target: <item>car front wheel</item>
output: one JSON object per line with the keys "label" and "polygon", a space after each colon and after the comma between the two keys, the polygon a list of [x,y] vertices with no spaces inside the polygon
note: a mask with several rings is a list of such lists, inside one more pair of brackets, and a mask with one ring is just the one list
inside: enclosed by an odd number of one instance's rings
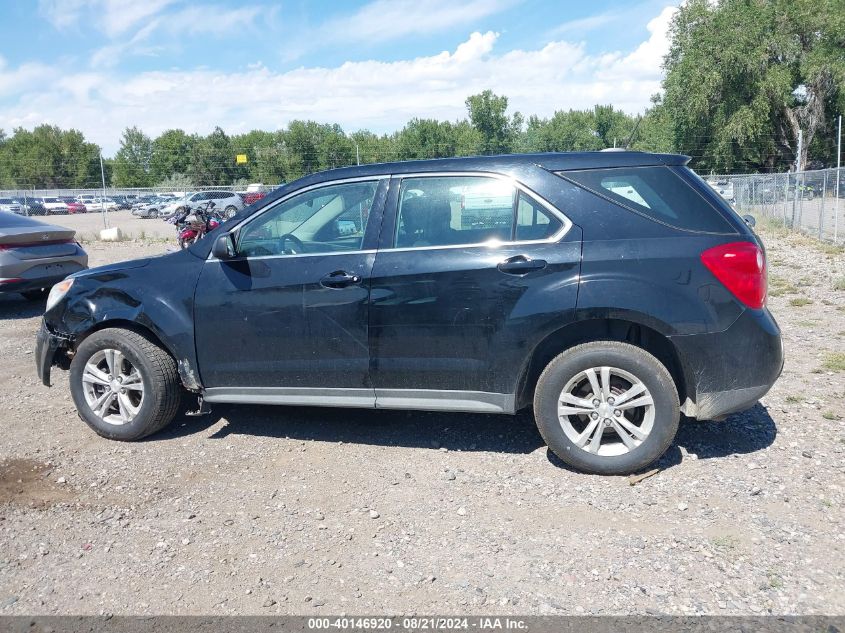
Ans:
{"label": "car front wheel", "polygon": [[170,423],[175,416],[181,399],[181,389],[175,361],[166,351],[145,337],[133,331],[114,328],[96,332],[85,339],[79,346],[71,362],[69,378],[72,396],[81,418],[97,433],[106,438],[126,441],[137,440],[156,432]]}
{"label": "car front wheel", "polygon": [[680,415],[677,389],[669,372],[657,358],[638,347],[625,343],[609,341],[598,341],[573,347],[552,360],[540,376],[535,392],[534,409],[537,426],[548,447],[562,460],[580,471],[606,475],[627,474],[641,470],[660,457],[672,443],[677,432]]}

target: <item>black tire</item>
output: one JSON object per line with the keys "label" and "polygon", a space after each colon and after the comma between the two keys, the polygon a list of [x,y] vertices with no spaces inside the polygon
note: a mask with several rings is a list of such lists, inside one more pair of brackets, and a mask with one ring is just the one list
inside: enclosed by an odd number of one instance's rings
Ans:
{"label": "black tire", "polygon": [[[663,455],[674,439],[678,429],[680,415],[677,388],[668,370],[657,358],[638,347],[625,343],[610,341],[597,341],[576,346],[559,355],[548,364],[538,380],[534,397],[534,416],[540,433],[551,450],[568,465],[584,472],[606,475],[623,475],[641,470]],[[558,417],[558,404],[560,395],[569,381],[587,369],[606,366],[614,367],[629,373],[643,383],[653,397],[654,421],[650,432],[638,446],[621,455],[597,455],[577,446],[565,433]]]}
{"label": "black tire", "polygon": [[48,296],[50,289],[49,288],[45,289],[42,289],[26,291],[20,293],[26,300],[31,301],[40,301],[44,300]]}
{"label": "black tire", "polygon": [[238,213],[238,209],[234,205],[230,205],[224,209],[223,218],[227,220],[231,218]]}
{"label": "black tire", "polygon": [[[78,347],[71,363],[69,377],[72,396],[81,418],[99,435],[106,438],[123,441],[138,440],[162,429],[170,423],[176,415],[181,401],[182,393],[176,362],[167,352],[147,338],[133,331],[116,328],[111,328],[96,332],[85,339]],[[82,377],[86,363],[96,353],[106,349],[119,350],[139,372],[144,385],[144,397],[137,415],[129,422],[122,425],[110,424],[95,414],[87,402],[83,389]]]}

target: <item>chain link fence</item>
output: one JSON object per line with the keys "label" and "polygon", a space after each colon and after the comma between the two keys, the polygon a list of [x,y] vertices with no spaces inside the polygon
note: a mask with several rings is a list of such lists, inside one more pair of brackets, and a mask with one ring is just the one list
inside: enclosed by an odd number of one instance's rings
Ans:
{"label": "chain link fence", "polygon": [[765,218],[787,228],[805,233],[823,240],[842,242],[845,236],[845,168],[775,174],[714,175],[704,177],[709,185],[733,205],[740,214],[750,214],[758,218]]}

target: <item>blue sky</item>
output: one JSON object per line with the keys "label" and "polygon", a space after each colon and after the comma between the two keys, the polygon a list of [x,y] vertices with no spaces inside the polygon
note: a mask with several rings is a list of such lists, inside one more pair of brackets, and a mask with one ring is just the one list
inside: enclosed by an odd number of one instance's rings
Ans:
{"label": "blue sky", "polygon": [[80,129],[109,155],[117,148],[120,132],[126,125],[137,125],[153,136],[173,126],[205,134],[218,124],[230,133],[282,127],[292,119],[305,118],[341,123],[347,130],[366,128],[378,132],[395,130],[414,115],[456,120],[464,115],[464,98],[488,87],[510,98],[512,110],[549,117],[556,110],[610,103],[629,112],[642,111],[659,88],[661,59],[667,46],[666,29],[677,1],[455,0],[359,0],[346,2],[323,0],[4,0],[0,5],[0,129],[29,128],[44,122]]}

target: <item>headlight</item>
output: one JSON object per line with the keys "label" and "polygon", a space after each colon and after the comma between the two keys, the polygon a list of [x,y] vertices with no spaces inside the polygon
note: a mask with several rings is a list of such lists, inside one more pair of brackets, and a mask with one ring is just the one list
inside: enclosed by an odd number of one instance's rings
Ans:
{"label": "headlight", "polygon": [[74,283],[74,279],[66,279],[53,286],[48,296],[46,304],[45,312],[50,310],[52,308],[62,299],[63,299]]}

